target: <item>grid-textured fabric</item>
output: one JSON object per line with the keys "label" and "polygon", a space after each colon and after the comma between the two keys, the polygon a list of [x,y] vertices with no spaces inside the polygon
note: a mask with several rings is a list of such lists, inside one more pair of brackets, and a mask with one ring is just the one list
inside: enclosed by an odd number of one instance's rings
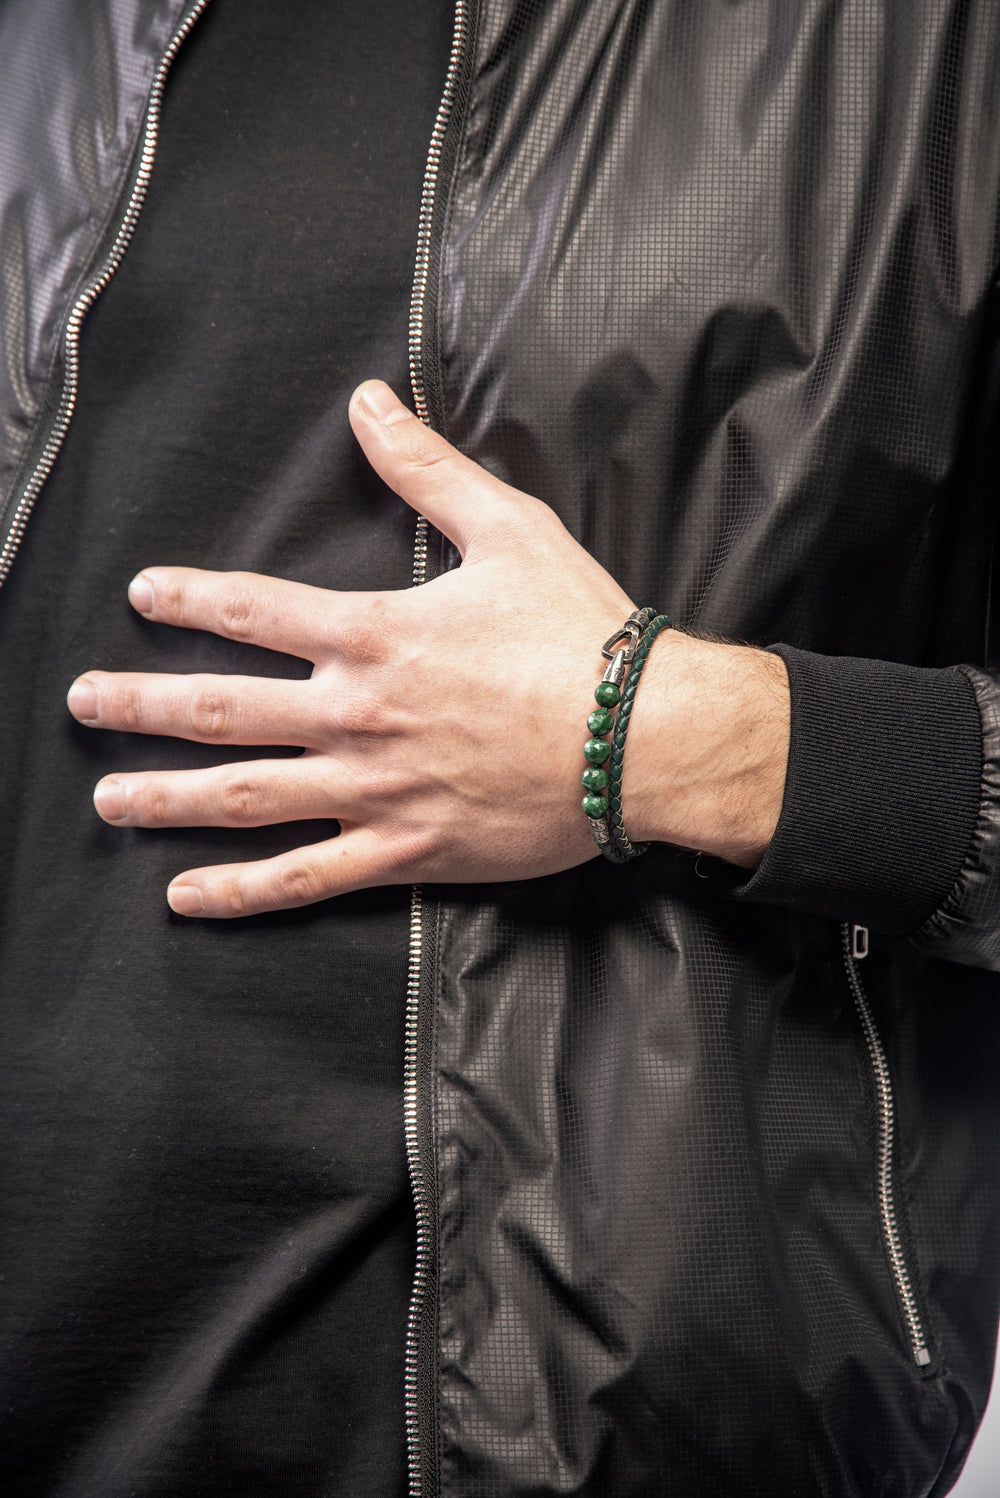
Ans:
{"label": "grid-textured fabric", "polygon": [[[467,15],[433,219],[422,366],[434,417],[476,459],[548,501],[636,598],[654,597],[682,623],[799,651],[813,743],[860,662],[876,659],[899,722],[963,722],[952,739],[970,856],[920,883],[920,902],[947,895],[913,944],[877,937],[863,965],[845,961],[832,910],[859,911],[888,882],[861,819],[849,837],[827,837],[848,782],[809,781],[811,838],[809,905],[787,841],[764,904],[735,903],[689,859],[660,848],[634,868],[589,867],[532,885],[428,894],[419,1055],[420,1138],[437,1151],[422,1172],[434,1187],[431,1296],[417,1307],[420,1498],[678,1493],[687,1498],[930,1498],[947,1490],[986,1398],[997,1297],[998,812],[996,678],[984,669],[995,505],[1000,14],[987,0],[482,0]],[[85,267],[135,154],[115,151],[115,100],[127,99],[132,132],[157,53],[135,16],[167,35],[181,7],[94,2],[79,8],[79,48],[50,124],[78,193],[58,242]],[[22,459],[74,283],[26,230],[17,158],[0,163],[12,208],[2,227],[7,316],[0,397],[15,463]],[[886,1117],[863,1017],[881,1034],[894,1101],[891,1178],[895,1228],[927,1363],[917,1362],[880,1211],[877,1153]],[[854,726],[873,801],[891,802],[893,757],[861,711]],[[966,802],[971,685],[982,708],[988,764],[974,818]],[[15,55],[40,7],[14,0],[0,22],[0,55]],[[948,797],[947,747],[909,759]],[[861,965],[871,1011],[851,991]],[[29,280],[37,348],[25,334]],[[20,89],[40,75],[17,65]]]}
{"label": "grid-textured fabric", "polygon": [[[1000,14],[988,4],[861,0],[723,4],[504,0],[475,6],[445,159],[454,168],[437,206],[434,310],[422,355],[434,413],[448,435],[502,477],[544,498],[636,598],[654,597],[683,625],[829,657],[806,673],[813,734],[857,670],[912,725],[954,726],[952,790],[947,743],[934,746],[933,794],[961,800],[977,716],[958,662],[984,662],[995,501],[996,413]],[[879,1097],[833,911],[881,907],[895,931],[918,923],[879,865],[878,834],[823,839],[844,784],[811,785],[813,907],[730,905],[690,859],[663,849],[624,871],[591,866],[540,885],[445,895],[436,914],[437,966],[426,993],[425,1024],[435,1024],[424,1098],[438,1149],[437,1379],[438,1447],[428,1471],[450,1498],[578,1493],[925,1498],[948,1490],[988,1389],[997,1294],[998,1089],[984,1056],[998,1054],[997,977],[876,937],[863,971],[895,1094],[891,1176],[898,1240],[930,1363],[915,1359],[877,1200]],[[892,794],[891,743],[865,759],[872,800]],[[992,966],[987,909],[959,957]],[[957,874],[951,865],[910,882],[941,900]],[[883,662],[873,678],[843,656]],[[978,814],[997,837],[996,802]],[[962,801],[966,840],[978,811]]]}

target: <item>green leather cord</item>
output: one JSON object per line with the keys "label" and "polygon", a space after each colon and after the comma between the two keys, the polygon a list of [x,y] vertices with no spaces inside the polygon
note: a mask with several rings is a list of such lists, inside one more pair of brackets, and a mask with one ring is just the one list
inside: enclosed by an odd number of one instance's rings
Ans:
{"label": "green leather cord", "polygon": [[607,789],[608,820],[612,843],[601,850],[612,862],[620,863],[639,856],[647,850],[649,844],[632,844],[625,831],[622,814],[622,771],[627,730],[643,666],[658,634],[664,629],[672,626],[672,619],[663,613],[650,620],[636,647],[628,671],[613,730],[611,755],[607,763],[609,782]]}

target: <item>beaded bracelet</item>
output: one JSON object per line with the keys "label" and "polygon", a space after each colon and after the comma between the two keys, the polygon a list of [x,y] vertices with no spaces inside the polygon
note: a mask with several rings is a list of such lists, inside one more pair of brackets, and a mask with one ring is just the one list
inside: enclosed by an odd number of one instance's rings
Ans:
{"label": "beaded bracelet", "polygon": [[[593,837],[602,854],[612,862],[622,863],[645,852],[649,844],[633,845],[626,835],[621,812],[621,777],[625,738],[640,674],[654,639],[660,630],[672,624],[668,615],[659,615],[654,606],[647,606],[631,614],[620,630],[605,643],[601,652],[610,663],[595,691],[596,709],[587,719],[590,736],[583,749],[588,763],[580,778],[587,792],[582,802],[582,808],[589,819]],[[621,685],[627,669],[628,680],[623,693]],[[609,745],[606,737],[614,729],[614,737]],[[617,720],[610,711],[616,705],[618,709]]]}

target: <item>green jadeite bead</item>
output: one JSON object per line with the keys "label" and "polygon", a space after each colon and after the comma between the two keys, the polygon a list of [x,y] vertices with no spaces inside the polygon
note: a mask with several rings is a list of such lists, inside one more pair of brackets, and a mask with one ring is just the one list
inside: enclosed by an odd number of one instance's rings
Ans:
{"label": "green jadeite bead", "polygon": [[601,707],[590,713],[587,722],[588,729],[592,735],[604,735],[610,732],[614,725],[613,715],[607,707]]}
{"label": "green jadeite bead", "polygon": [[619,703],[621,695],[621,689],[616,683],[609,681],[600,681],[595,690],[595,700],[603,707],[613,707]]}
{"label": "green jadeite bead", "polygon": [[603,791],[609,782],[608,772],[597,766],[589,766],[582,772],[581,782],[588,791],[594,792]]}
{"label": "green jadeite bead", "polygon": [[588,817],[595,819],[605,816],[608,810],[608,802],[605,796],[589,794],[582,799],[582,809]]}
{"label": "green jadeite bead", "polygon": [[593,764],[601,764],[611,755],[611,746],[604,740],[597,738],[591,738],[584,744],[584,754],[586,759]]}

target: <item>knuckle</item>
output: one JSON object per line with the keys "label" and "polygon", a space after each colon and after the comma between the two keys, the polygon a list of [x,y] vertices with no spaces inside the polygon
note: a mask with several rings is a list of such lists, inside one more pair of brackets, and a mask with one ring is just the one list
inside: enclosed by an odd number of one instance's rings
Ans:
{"label": "knuckle", "polygon": [[253,589],[241,583],[233,583],[222,595],[219,607],[220,623],[225,634],[234,639],[252,643],[259,639],[266,610],[262,602]]}
{"label": "knuckle", "polygon": [[421,832],[411,828],[406,831],[398,830],[391,839],[386,841],[383,850],[383,862],[386,873],[397,875],[409,875],[418,870],[422,873],[434,871],[436,863],[435,854],[438,849],[436,836],[429,831]]}
{"label": "knuckle", "polygon": [[311,903],[324,898],[326,891],[318,869],[305,862],[296,862],[279,868],[276,874],[276,886],[278,894],[283,901],[300,904]]}
{"label": "knuckle", "polygon": [[155,588],[155,601],[158,614],[182,622],[185,616],[186,593],[184,582],[178,578],[168,575],[166,577],[158,575]]}
{"label": "knuckle", "polygon": [[233,704],[217,686],[206,684],[197,684],[194,689],[188,708],[188,719],[191,730],[198,738],[216,741],[226,741],[235,732],[236,716]]}
{"label": "knuckle", "polygon": [[126,686],[121,692],[117,702],[115,716],[124,730],[139,730],[143,720],[143,701],[141,691],[136,687]]}
{"label": "knuckle", "polygon": [[251,913],[253,907],[246,892],[238,879],[227,879],[224,884],[216,891],[217,908],[229,916],[238,917]]}
{"label": "knuckle", "polygon": [[332,643],[335,649],[354,664],[360,666],[371,664],[375,657],[372,633],[367,623],[355,617],[344,620],[338,625],[333,633]]}
{"label": "knuckle", "polygon": [[536,557],[541,549],[560,545],[568,539],[568,533],[563,523],[549,505],[529,494],[511,489],[506,489],[491,512],[490,539],[492,545],[512,549],[519,554]]}
{"label": "knuckle", "polygon": [[454,462],[452,453],[447,450],[442,451],[422,440],[413,444],[408,455],[411,464],[419,473],[435,482],[450,485],[454,478]]}
{"label": "knuckle", "polygon": [[401,456],[411,466],[425,473],[448,473],[454,468],[454,450],[420,421],[400,422],[389,430],[393,433]]}
{"label": "knuckle", "polygon": [[359,695],[342,701],[333,708],[333,716],[340,730],[352,737],[364,738],[377,736],[384,727],[386,720],[386,712],[384,706],[372,697]]}
{"label": "knuckle", "polygon": [[224,780],[219,787],[219,803],[221,812],[226,821],[239,825],[254,826],[267,820],[267,798],[262,788],[245,777],[238,776]]}
{"label": "knuckle", "polygon": [[373,756],[362,760],[352,772],[352,785],[363,803],[376,803],[385,808],[405,806],[414,794],[415,781],[412,766],[382,763]]}
{"label": "knuckle", "polygon": [[130,807],[130,820],[138,820],[147,825],[165,825],[171,821],[171,803],[164,787],[154,782],[142,786]]}
{"label": "knuckle", "polygon": [[330,648],[359,666],[373,666],[384,659],[396,635],[396,622],[391,605],[386,599],[374,596],[352,606],[349,612],[331,623],[326,640]]}
{"label": "knuckle", "polygon": [[549,533],[549,539],[569,537],[562,520],[548,504],[534,496],[516,491],[511,491],[508,502],[512,510],[516,510],[521,520],[522,529],[530,528]]}

